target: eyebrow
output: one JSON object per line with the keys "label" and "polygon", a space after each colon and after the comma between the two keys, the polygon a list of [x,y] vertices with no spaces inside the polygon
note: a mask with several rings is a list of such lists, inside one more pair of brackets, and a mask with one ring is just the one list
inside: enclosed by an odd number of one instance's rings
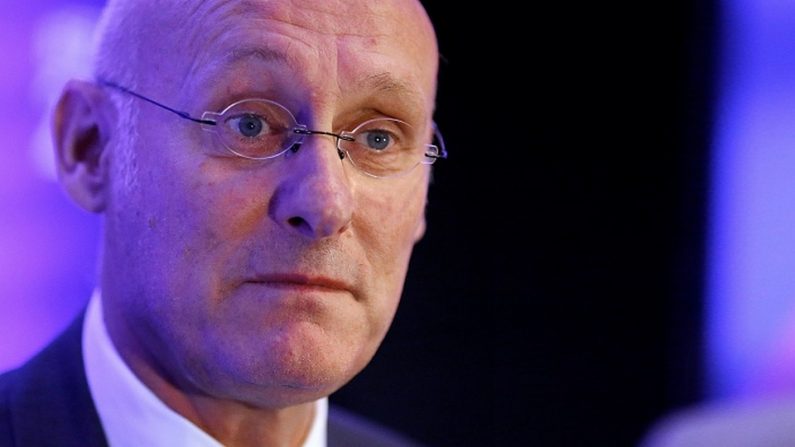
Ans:
{"label": "eyebrow", "polygon": [[[357,84],[359,89],[376,93],[386,93],[398,97],[413,110],[424,110],[425,105],[422,94],[413,84],[399,79],[389,72],[383,72],[366,77]],[[224,59],[224,65],[233,65],[241,61],[253,59],[268,63],[291,64],[287,53],[264,46],[249,46],[230,50]]]}
{"label": "eyebrow", "polygon": [[384,72],[376,75],[372,75],[366,78],[361,82],[361,86],[372,90],[379,91],[402,94],[405,93],[416,95],[418,95],[417,90],[412,87],[407,83],[397,79],[388,72]]}
{"label": "eyebrow", "polygon": [[288,58],[285,53],[270,48],[257,46],[259,47],[250,47],[236,48],[228,52],[225,60],[225,64],[232,65],[242,60],[249,59],[256,59],[261,61],[271,63],[271,62],[288,63]]}
{"label": "eyebrow", "polygon": [[[396,79],[392,74],[385,72],[378,74],[369,76],[359,83],[360,88],[378,92],[384,92],[410,96],[413,102],[419,103],[420,93],[408,83]],[[289,62],[288,57],[285,53],[266,47],[244,47],[242,48],[236,48],[228,52],[225,62],[230,65],[234,64],[243,60],[254,59],[269,63],[274,62],[285,63]]]}
{"label": "eyebrow", "polygon": [[424,104],[420,91],[411,84],[396,78],[390,73],[386,72],[374,75],[365,78],[360,84],[360,87],[374,92],[383,92],[399,96],[407,102],[412,107],[422,111]]}

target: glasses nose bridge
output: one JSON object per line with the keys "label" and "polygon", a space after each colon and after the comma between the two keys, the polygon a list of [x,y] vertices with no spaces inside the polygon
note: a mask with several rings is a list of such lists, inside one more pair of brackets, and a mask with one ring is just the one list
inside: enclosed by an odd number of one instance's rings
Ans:
{"label": "glasses nose bridge", "polygon": [[303,142],[303,138],[309,136],[322,136],[333,137],[334,145],[341,160],[345,158],[347,152],[341,148],[340,141],[354,141],[353,137],[344,132],[338,133],[327,131],[309,129],[305,126],[299,126],[294,129],[294,131],[299,137],[298,145],[296,145],[292,148],[293,152],[297,152]]}

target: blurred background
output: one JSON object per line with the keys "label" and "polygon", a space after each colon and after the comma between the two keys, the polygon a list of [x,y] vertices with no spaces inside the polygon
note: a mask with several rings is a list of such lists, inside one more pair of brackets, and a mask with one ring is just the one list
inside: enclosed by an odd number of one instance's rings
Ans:
{"label": "blurred background", "polygon": [[[773,0],[673,0],[669,2],[535,3],[522,15],[506,4],[453,10],[449,3],[426,0],[443,52],[437,119],[452,157],[437,167],[428,210],[429,232],[418,246],[395,324],[372,364],[331,400],[405,432],[430,445],[633,446],[660,416],[696,403],[794,392],[795,386],[795,158],[795,4]],[[52,338],[84,307],[94,285],[99,219],[72,206],[54,179],[48,129],[50,108],[66,78],[88,76],[88,43],[102,0],[5,0],[0,18],[0,352],[0,371],[19,365]]]}
{"label": "blurred background", "polygon": [[98,219],[80,210],[68,201],[55,179],[49,129],[51,108],[66,80],[73,76],[86,77],[89,73],[89,42],[101,2],[46,1],[41,3],[12,0],[3,2],[0,23],[0,149],[0,369],[8,369],[21,363],[64,328],[86,302],[93,287],[99,225]]}

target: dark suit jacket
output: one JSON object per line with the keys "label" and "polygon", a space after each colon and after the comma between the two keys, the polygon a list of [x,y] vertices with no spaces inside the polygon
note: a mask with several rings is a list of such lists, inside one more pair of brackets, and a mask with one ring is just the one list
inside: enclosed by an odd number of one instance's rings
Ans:
{"label": "dark suit jacket", "polygon": [[[0,447],[91,447],[108,446],[103,430],[89,391],[83,367],[82,346],[81,339],[83,319],[81,314],[63,334],[23,366],[0,376]],[[338,408],[330,407],[328,425],[328,447],[407,447],[415,444],[386,429]]]}

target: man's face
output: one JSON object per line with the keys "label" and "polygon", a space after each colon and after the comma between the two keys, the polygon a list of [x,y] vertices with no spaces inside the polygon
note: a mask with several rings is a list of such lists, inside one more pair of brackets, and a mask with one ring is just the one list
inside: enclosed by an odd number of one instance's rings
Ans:
{"label": "man's face", "polygon": [[[133,165],[113,170],[131,173],[132,179],[114,178],[107,206],[102,286],[110,332],[133,334],[120,349],[128,358],[142,358],[180,387],[209,396],[239,400],[262,406],[288,405],[330,394],[360,371],[371,358],[389,327],[399,300],[412,248],[424,231],[424,214],[429,172],[423,164],[401,177],[378,179],[363,175],[337,155],[332,136],[308,136],[299,151],[272,160],[254,161],[233,157],[202,127],[139,100]],[[436,50],[429,24],[413,2],[352,2],[208,1],[187,12],[162,11],[142,33],[139,92],[197,116],[246,98],[267,98],[281,103],[311,129],[330,131],[350,130],[363,121],[378,117],[395,117],[422,129],[429,129],[435,92]]]}

